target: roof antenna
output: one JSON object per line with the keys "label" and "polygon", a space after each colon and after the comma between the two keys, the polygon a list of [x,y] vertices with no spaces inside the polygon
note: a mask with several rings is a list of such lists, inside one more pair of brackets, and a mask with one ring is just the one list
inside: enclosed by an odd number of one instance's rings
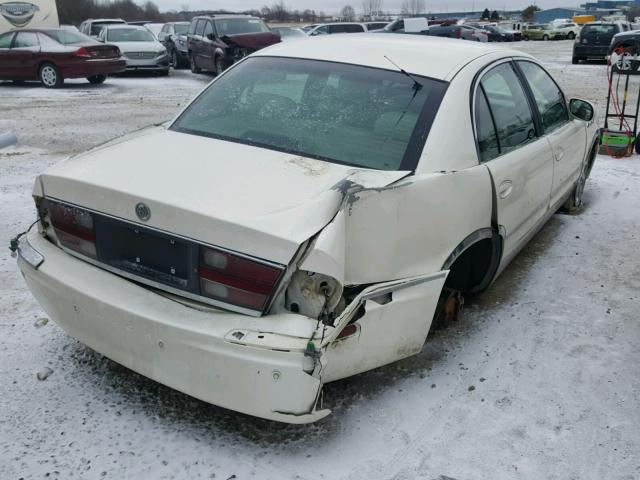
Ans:
{"label": "roof antenna", "polygon": [[410,74],[399,66],[388,57],[385,54],[384,57],[386,59],[393,65],[403,74],[409,78],[413,81],[413,87],[416,91],[416,92],[420,90],[423,86],[414,76]]}

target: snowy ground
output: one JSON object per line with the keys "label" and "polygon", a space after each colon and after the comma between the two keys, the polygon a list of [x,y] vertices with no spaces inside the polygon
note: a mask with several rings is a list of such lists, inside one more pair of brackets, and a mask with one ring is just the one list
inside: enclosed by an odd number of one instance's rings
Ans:
{"label": "snowy ground", "polygon": [[[640,479],[640,323],[638,319],[640,268],[637,255],[640,239],[640,161],[637,156],[622,160],[599,158],[586,189],[587,208],[581,216],[555,216],[478,302],[468,308],[459,323],[431,335],[421,355],[326,387],[324,399],[334,413],[323,422],[307,426],[279,425],[214,407],[152,382],[87,349],[49,321],[27,290],[7,249],[0,261],[0,479],[36,478],[333,479],[546,479]],[[0,131],[13,130],[21,140],[18,147],[0,152],[0,245],[8,245],[9,237],[25,228],[34,215],[29,191],[35,174],[62,158],[119,134],[171,118],[210,78],[180,71],[170,78],[116,78],[97,88],[81,81],[55,93],[36,86],[0,85]],[[571,42],[522,42],[516,47],[539,56],[570,95],[583,97],[603,107],[607,87],[604,65],[570,65]],[[54,372],[42,382],[35,375],[47,367]]]}

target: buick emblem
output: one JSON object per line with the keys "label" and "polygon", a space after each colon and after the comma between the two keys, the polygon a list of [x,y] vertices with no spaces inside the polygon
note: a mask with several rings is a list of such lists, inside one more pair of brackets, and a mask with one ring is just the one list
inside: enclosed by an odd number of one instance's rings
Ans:
{"label": "buick emblem", "polygon": [[135,207],[135,211],[137,216],[140,220],[145,221],[149,220],[150,216],[151,216],[151,212],[148,206],[140,201]]}
{"label": "buick emblem", "polygon": [[32,20],[36,12],[40,10],[38,6],[31,3],[23,2],[5,2],[0,4],[0,14],[10,23],[14,26],[19,28],[24,27]]}

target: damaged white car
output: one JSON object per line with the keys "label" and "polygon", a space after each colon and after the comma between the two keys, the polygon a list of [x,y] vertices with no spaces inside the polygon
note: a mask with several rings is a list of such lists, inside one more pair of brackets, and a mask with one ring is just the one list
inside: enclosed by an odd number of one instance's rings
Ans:
{"label": "damaged white car", "polygon": [[456,297],[483,291],[528,240],[560,206],[577,209],[597,150],[592,106],[583,100],[566,101],[561,89],[533,58],[518,52],[450,40],[418,36],[365,34],[278,44],[249,56],[217,78],[170,124],[149,128],[62,162],[39,176],[33,188],[39,227],[14,243],[26,282],[47,313],[72,336],[111,359],[150,378],[205,401],[251,415],[289,423],[311,423],[331,413],[321,404],[322,385],[419,353],[439,308],[456,309]]}

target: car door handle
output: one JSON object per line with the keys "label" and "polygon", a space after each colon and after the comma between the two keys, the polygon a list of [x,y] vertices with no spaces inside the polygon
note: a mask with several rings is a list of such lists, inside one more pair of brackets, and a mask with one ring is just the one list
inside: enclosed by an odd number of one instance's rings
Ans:
{"label": "car door handle", "polygon": [[510,180],[504,180],[500,185],[498,190],[498,194],[501,199],[504,199],[508,197],[511,193],[513,189],[512,181]]}

